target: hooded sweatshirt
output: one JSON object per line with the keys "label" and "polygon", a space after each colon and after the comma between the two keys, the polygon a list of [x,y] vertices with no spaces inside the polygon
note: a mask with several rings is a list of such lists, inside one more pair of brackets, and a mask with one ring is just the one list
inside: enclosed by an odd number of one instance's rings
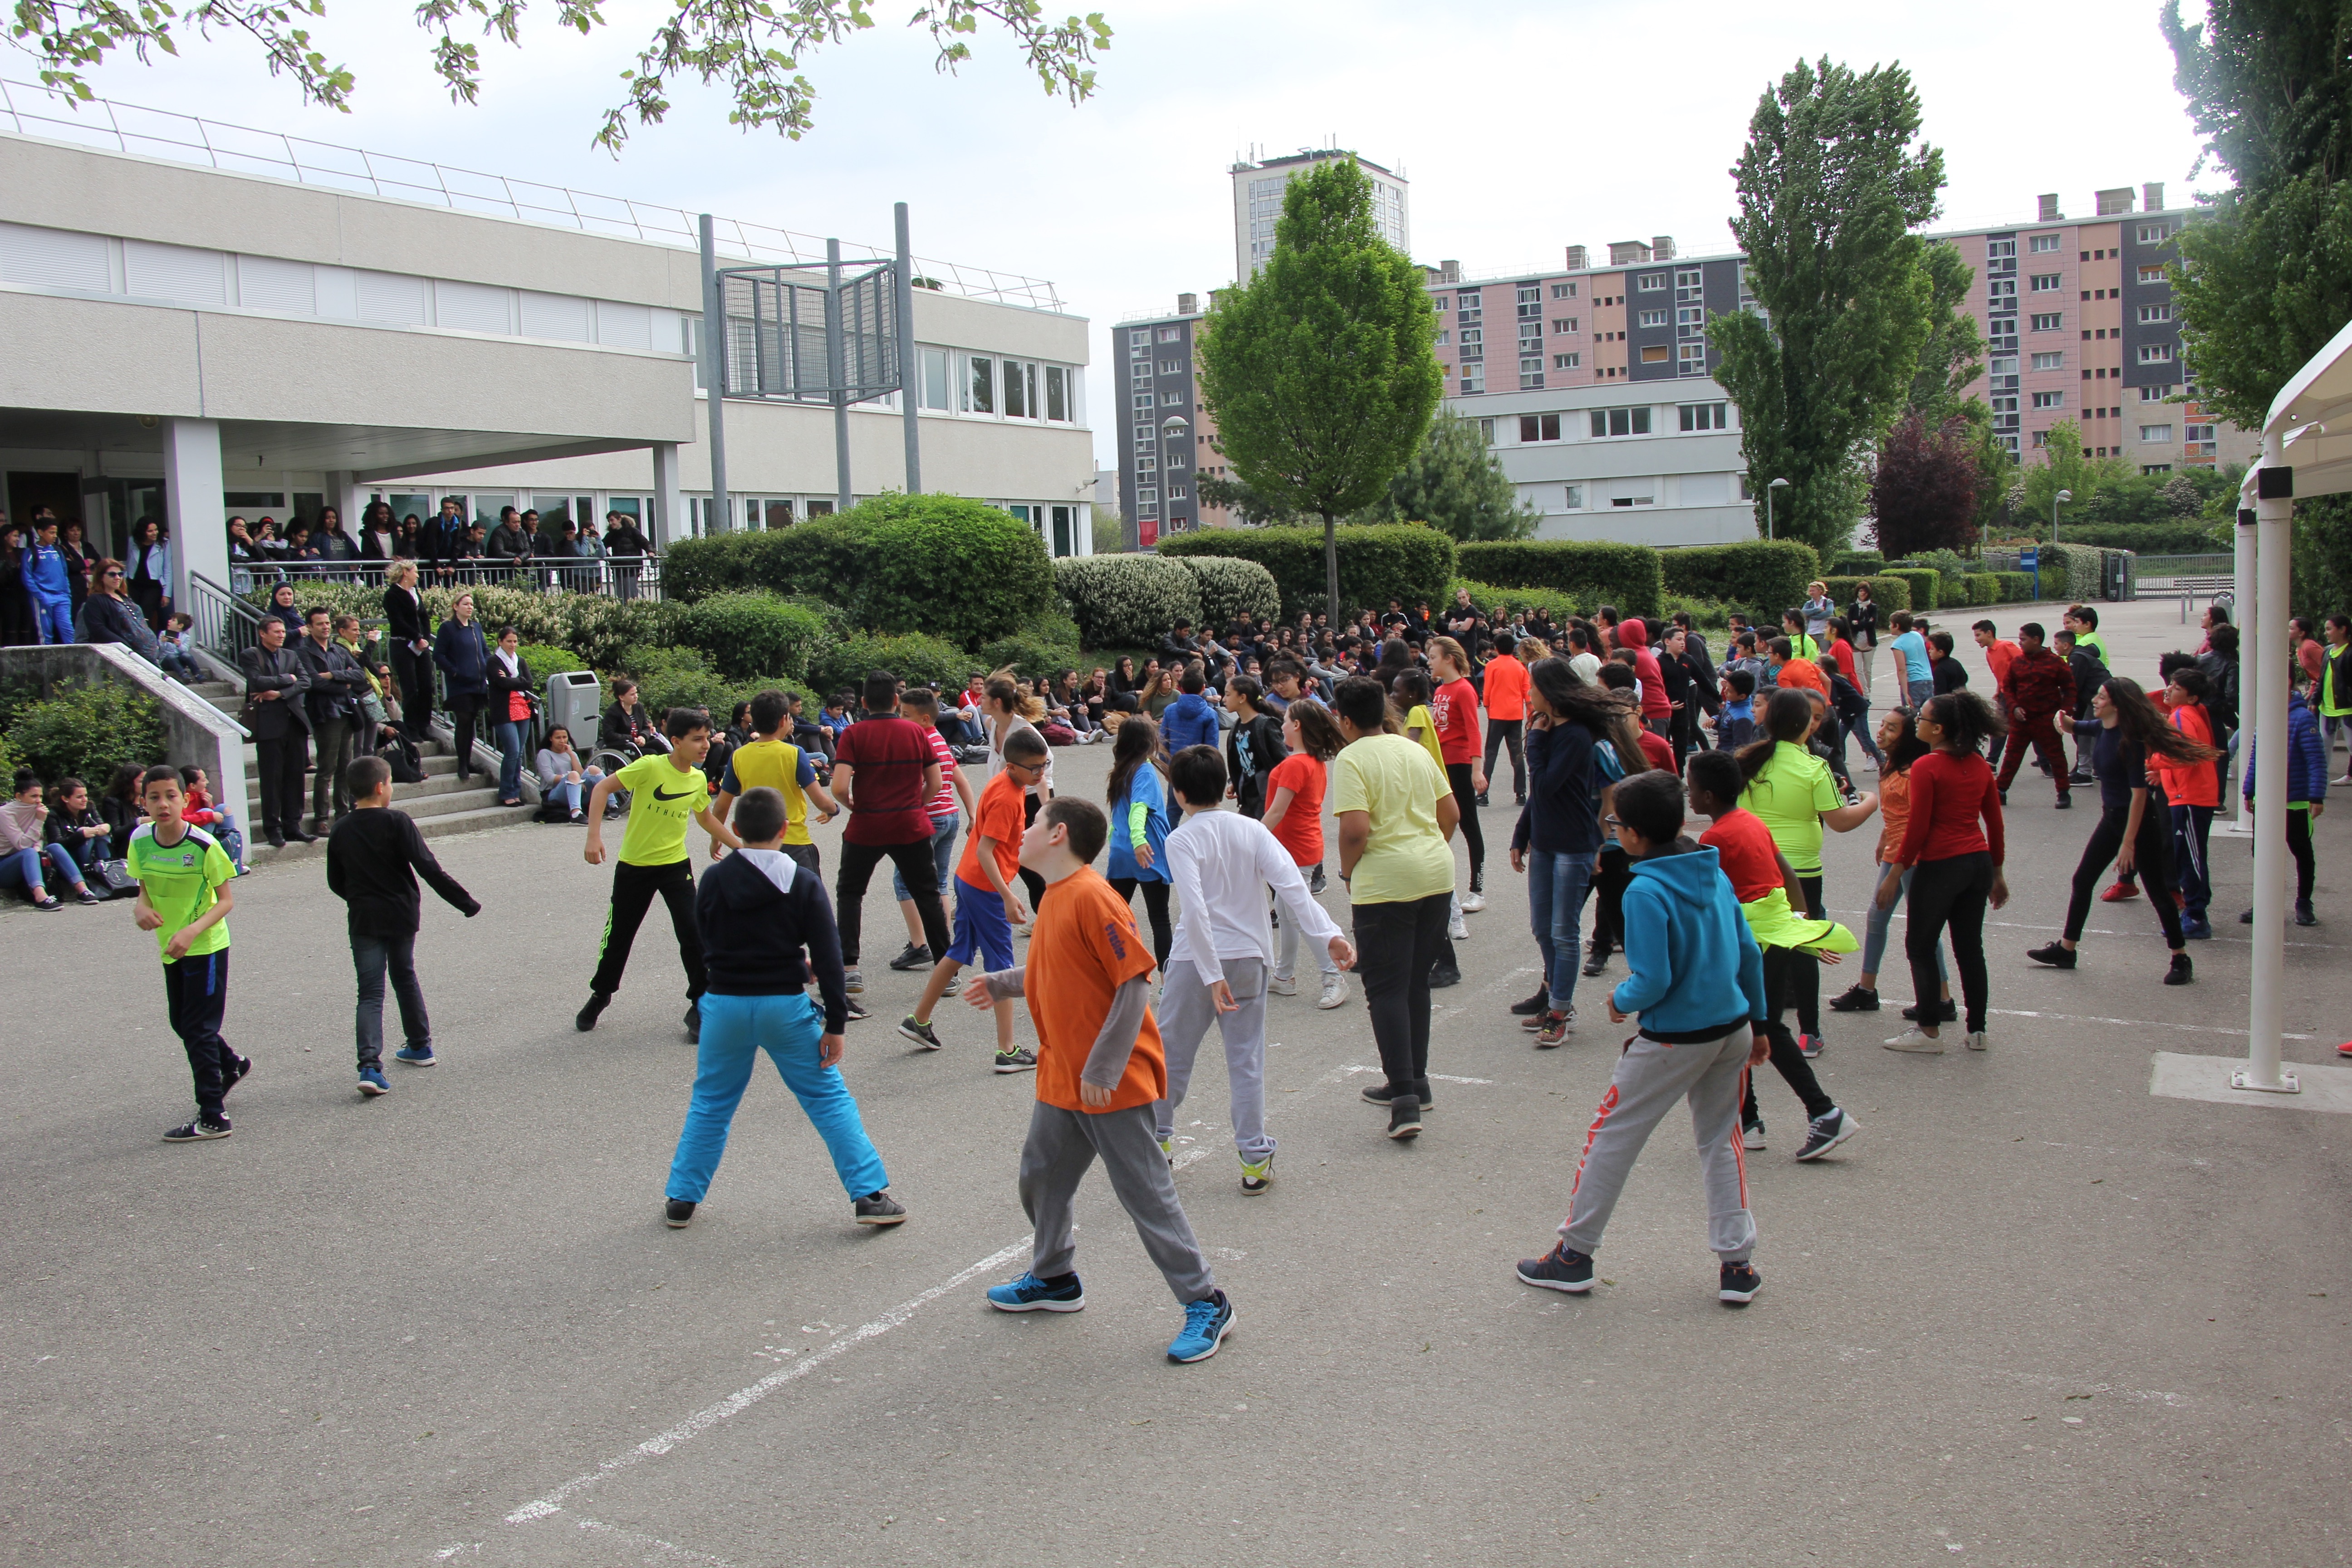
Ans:
{"label": "hooded sweatshirt", "polygon": [[1647,627],[1639,618],[1629,617],[1619,624],[1616,634],[1619,645],[1633,651],[1635,672],[1641,683],[1641,706],[1643,718],[1664,720],[1671,714],[1671,702],[1657,658],[1648,646]]}
{"label": "hooded sweatshirt", "polygon": [[1612,999],[1619,1011],[1638,1014],[1641,1035],[1664,1044],[1717,1041],[1747,1021],[1760,1026],[1767,1017],[1761,952],[1714,848],[1692,846],[1686,839],[1633,863],[1631,879],[1622,895],[1623,948],[1630,975],[1616,987]]}
{"label": "hooded sweatshirt", "polygon": [[1222,737],[1216,710],[1200,693],[1183,693],[1162,712],[1160,722],[1163,740],[1170,756],[1193,743],[1217,746]]}
{"label": "hooded sweatshirt", "polygon": [[730,855],[702,877],[697,896],[697,914],[711,994],[739,995],[770,995],[802,992],[813,968],[822,993],[825,1033],[839,1034],[845,1028],[847,997],[836,924],[820,879],[776,849],[746,848]]}

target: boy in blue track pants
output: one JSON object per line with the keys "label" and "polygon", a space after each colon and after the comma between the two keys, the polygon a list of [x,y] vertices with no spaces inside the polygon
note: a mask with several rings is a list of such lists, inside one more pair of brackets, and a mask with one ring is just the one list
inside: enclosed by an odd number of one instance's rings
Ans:
{"label": "boy in blue track pants", "polygon": [[[782,793],[763,785],[748,791],[735,807],[734,826],[743,847],[702,877],[696,908],[709,979],[702,999],[697,1081],[668,1180],[666,1221],[674,1229],[690,1224],[724,1151],[731,1120],[747,1087],[758,1053],[765,1050],[825,1143],[861,1226],[895,1226],[906,1220],[907,1209],[887,1193],[887,1177],[837,1066],[844,1054],[847,1001],[838,931],[820,878],[782,851],[788,811]],[[807,994],[812,976],[823,996],[821,1004]]]}
{"label": "boy in blue track pants", "polygon": [[1685,818],[1683,788],[1672,772],[1654,770],[1618,783],[1611,819],[1633,868],[1622,902],[1628,976],[1612,994],[1608,1013],[1613,1023],[1639,1014],[1638,1034],[1627,1041],[1587,1136],[1558,1245],[1544,1256],[1518,1263],[1517,1277],[1529,1285],[1572,1293],[1589,1292],[1593,1282],[1592,1257],[1634,1162],[1654,1129],[1678,1100],[1688,1100],[1708,1199],[1710,1246],[1719,1258],[1718,1299],[1743,1307],[1760,1289],[1760,1277],[1749,1262],[1757,1233],[1747,1202],[1739,1112],[1748,1068],[1770,1057],[1761,952],[1714,850],[1680,837]]}

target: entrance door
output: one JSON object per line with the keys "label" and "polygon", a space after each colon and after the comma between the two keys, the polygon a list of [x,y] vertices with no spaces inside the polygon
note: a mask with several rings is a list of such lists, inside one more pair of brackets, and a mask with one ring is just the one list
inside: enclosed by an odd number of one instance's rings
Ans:
{"label": "entrance door", "polygon": [[[6,511],[10,520],[26,527],[28,535],[36,509],[47,507],[61,523],[79,518],[85,521],[79,473],[11,471],[6,474]],[[86,525],[85,537],[90,532]]]}

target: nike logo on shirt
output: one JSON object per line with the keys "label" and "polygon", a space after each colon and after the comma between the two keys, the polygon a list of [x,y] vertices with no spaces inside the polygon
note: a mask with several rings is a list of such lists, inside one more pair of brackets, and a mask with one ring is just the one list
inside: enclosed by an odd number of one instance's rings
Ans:
{"label": "nike logo on shirt", "polygon": [[682,790],[674,794],[664,794],[656,785],[653,791],[654,798],[657,801],[667,802],[685,798],[693,792]]}

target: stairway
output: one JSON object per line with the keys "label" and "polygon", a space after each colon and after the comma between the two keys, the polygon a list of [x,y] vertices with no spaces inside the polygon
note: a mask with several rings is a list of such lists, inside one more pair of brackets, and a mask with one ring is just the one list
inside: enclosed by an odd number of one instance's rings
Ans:
{"label": "stairway", "polygon": [[[393,784],[394,804],[414,819],[422,835],[428,839],[530,821],[532,812],[527,807],[508,808],[499,805],[495,774],[485,775],[478,770],[462,784],[457,777],[454,745],[436,740],[419,747],[426,777],[419,784]],[[321,836],[312,844],[291,843],[274,849],[257,827],[260,805],[257,747],[248,741],[244,749],[248,790],[236,823],[245,837],[247,866],[257,868],[324,858],[324,828],[313,829]],[[234,718],[244,707],[243,691],[226,681],[195,684],[190,689]],[[305,774],[304,814],[308,816],[308,791],[316,774]]]}

